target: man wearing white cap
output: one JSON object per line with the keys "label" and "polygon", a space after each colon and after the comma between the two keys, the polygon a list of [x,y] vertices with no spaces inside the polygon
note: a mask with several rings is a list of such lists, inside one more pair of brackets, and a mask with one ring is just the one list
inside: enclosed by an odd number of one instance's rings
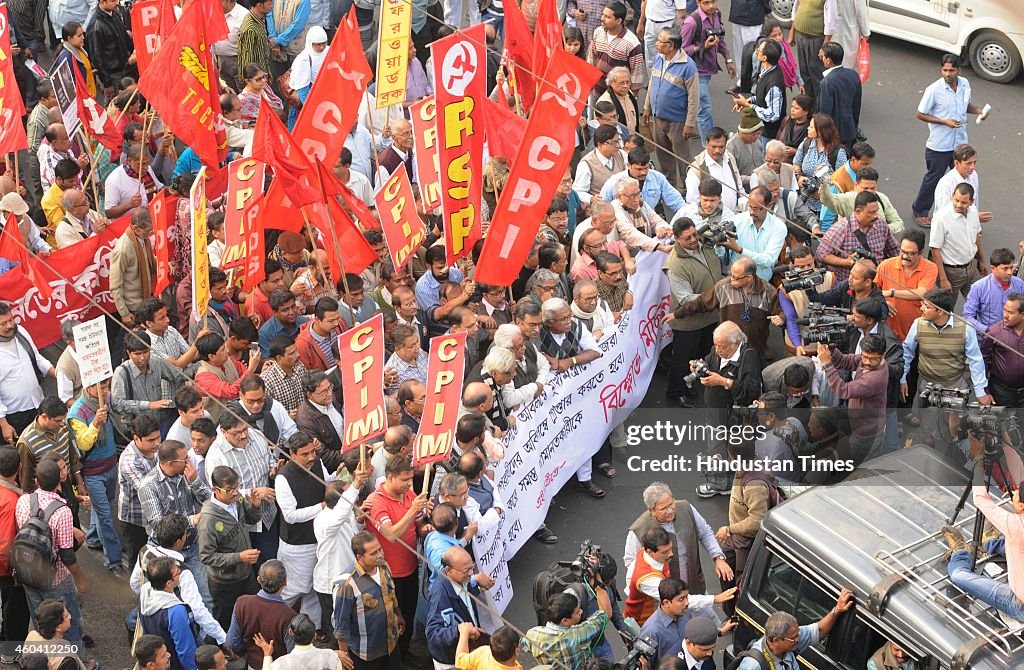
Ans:
{"label": "man wearing white cap", "polygon": [[23,197],[16,192],[9,192],[0,199],[0,213],[2,217],[0,228],[7,225],[9,215],[13,214],[16,218],[18,228],[22,242],[31,253],[45,257],[52,253],[52,248],[42,238],[37,227],[27,215],[29,208]]}

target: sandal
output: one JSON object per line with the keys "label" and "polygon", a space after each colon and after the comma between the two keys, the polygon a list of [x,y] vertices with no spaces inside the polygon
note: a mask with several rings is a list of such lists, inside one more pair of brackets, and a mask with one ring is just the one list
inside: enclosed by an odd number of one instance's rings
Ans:
{"label": "sandal", "polygon": [[611,464],[607,463],[602,463],[604,464],[599,464],[596,468],[601,474],[608,478],[613,478],[616,476],[617,472]]}

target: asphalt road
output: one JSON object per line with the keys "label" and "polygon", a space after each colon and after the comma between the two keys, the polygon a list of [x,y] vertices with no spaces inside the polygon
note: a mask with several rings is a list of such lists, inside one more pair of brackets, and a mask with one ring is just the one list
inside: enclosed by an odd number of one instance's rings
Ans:
{"label": "asphalt road", "polygon": [[[547,522],[561,539],[554,547],[530,541],[510,565],[516,596],[506,613],[509,620],[525,629],[535,623],[531,602],[533,577],[553,561],[572,559],[583,539],[590,539],[621,560],[626,528],[642,510],[641,492],[650,481],[661,480],[668,482],[678,497],[689,497],[715,529],[725,522],[728,498],[721,497],[708,501],[696,500],[691,492],[702,479],[691,473],[665,475],[627,471],[624,454],[616,452],[618,476],[610,482],[597,475],[595,480],[610,492],[604,500],[594,500],[576,491],[571,483],[554,501]],[[906,221],[910,222],[910,207],[923,172],[923,145],[927,134],[925,125],[913,118],[922,90],[938,77],[939,52],[878,36],[872,39],[872,77],[866,86],[861,126],[878,153],[875,163],[883,178],[882,190],[891,197]],[[995,213],[994,221],[986,226],[986,249],[1005,245],[1015,250],[1024,233],[1016,224],[1017,182],[1004,175],[1024,175],[1024,127],[1019,110],[1024,108],[1024,77],[1005,87],[978,80],[967,67],[962,73],[970,79],[976,103],[993,105],[992,117],[981,125],[969,127],[970,140],[980,153],[979,168],[984,206]],[[100,659],[106,668],[125,668],[131,666],[123,621],[133,599],[126,582],[114,582],[104,575],[100,562],[85,549],[81,558],[91,576],[91,591],[82,598],[86,632],[96,640],[96,647],[85,656]],[[680,410],[662,407],[664,378],[658,374],[642,410],[635,413],[630,423],[667,419],[681,420]],[[627,452],[647,459],[672,453],[693,453],[698,448],[690,445],[672,446],[647,442]],[[729,113],[729,104],[724,93],[715,97],[715,119],[726,128],[734,126],[737,118]],[[724,90],[728,84],[723,74],[712,90]]]}

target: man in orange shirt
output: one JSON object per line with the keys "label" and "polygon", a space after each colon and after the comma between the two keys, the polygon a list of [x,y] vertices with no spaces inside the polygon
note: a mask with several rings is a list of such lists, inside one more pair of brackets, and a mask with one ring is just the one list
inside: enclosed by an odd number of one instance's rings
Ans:
{"label": "man in orange shirt", "polygon": [[889,305],[890,311],[887,323],[901,340],[905,339],[911,326],[920,314],[920,303],[925,293],[936,285],[938,270],[935,263],[922,257],[925,250],[925,234],[918,230],[907,230],[900,244],[899,255],[885,260],[878,266],[875,281]]}

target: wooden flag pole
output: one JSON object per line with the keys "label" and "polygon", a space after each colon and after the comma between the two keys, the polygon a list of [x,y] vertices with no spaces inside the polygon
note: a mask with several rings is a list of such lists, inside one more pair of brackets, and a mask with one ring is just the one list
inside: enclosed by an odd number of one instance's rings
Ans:
{"label": "wooden flag pole", "polygon": [[343,319],[342,322],[347,326],[356,326],[356,321],[355,312],[352,306],[352,300],[345,270],[344,263],[339,242],[330,208],[327,204],[327,198],[336,196],[328,196],[319,172],[318,173],[318,181],[320,182],[321,192],[324,199],[325,210],[332,236],[334,249],[338,259],[341,276],[341,280],[345,296],[345,300],[346,304],[349,308],[351,319],[351,324],[348,323],[349,319]]}
{"label": "wooden flag pole", "polygon": [[[144,113],[143,130],[143,142],[140,148],[139,164],[138,169],[138,178],[136,190],[137,192],[142,189],[143,175],[143,152],[148,150],[146,139],[149,129],[151,129],[152,115],[148,115],[149,107],[148,102]],[[140,201],[144,203],[145,201],[140,195]]]}
{"label": "wooden flag pole", "polygon": [[135,98],[138,93],[138,86],[133,90],[126,104],[123,109],[121,109],[115,121],[115,126],[119,123],[124,115],[131,106]]}
{"label": "wooden flag pole", "polygon": [[16,149],[13,153],[14,159],[13,163],[14,169],[14,177],[16,188],[19,183],[20,185],[19,168],[18,152]]}
{"label": "wooden flag pole", "polygon": [[85,136],[83,140],[82,134],[78,136],[79,142],[89,161],[90,167],[90,175],[89,180],[93,194],[95,207],[99,212],[100,204],[96,182],[96,174],[94,157],[91,150],[92,140],[84,124],[82,130]]}
{"label": "wooden flag pole", "polygon": [[424,468],[424,475],[423,484],[421,492],[421,495],[429,495],[431,473],[433,469],[433,463]]}

